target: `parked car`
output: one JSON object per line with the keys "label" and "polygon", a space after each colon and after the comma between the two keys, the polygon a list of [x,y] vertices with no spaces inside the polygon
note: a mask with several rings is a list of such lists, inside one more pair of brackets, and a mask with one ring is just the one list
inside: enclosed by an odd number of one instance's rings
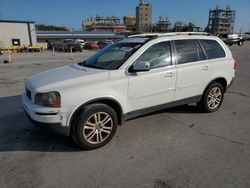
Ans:
{"label": "parked car", "polygon": [[70,52],[71,50],[72,47],[72,52],[76,52],[77,51],[82,52],[82,48],[80,44],[80,43],[73,41],[74,42],[70,42],[64,43],[64,48],[65,52]]}
{"label": "parked car", "polygon": [[62,41],[58,41],[54,43],[54,47],[55,51],[65,51],[64,44]]}
{"label": "parked car", "polygon": [[232,46],[233,44],[237,44],[238,46],[242,46],[244,42],[244,38],[240,36],[237,34],[223,34],[219,36],[227,45]]}
{"label": "parked car", "polygon": [[96,41],[92,42],[94,41],[89,41],[91,42],[86,42],[84,46],[84,49],[94,50],[98,50],[99,48],[99,46],[98,46]]}
{"label": "parked car", "polygon": [[84,46],[86,42],[84,41],[86,40],[80,39],[76,39],[76,43],[77,41],[81,46],[82,49],[84,49]]}
{"label": "parked car", "polygon": [[63,39],[62,42],[65,43],[71,43],[76,41],[73,39]]}
{"label": "parked car", "polygon": [[52,41],[53,42],[48,41],[47,44],[47,48],[48,50],[52,50],[53,48],[54,47],[55,47],[56,42]]}
{"label": "parked car", "polygon": [[114,42],[110,41],[99,41],[97,44],[100,50],[101,49],[102,49],[112,44]]}
{"label": "parked car", "polygon": [[154,34],[136,35],[113,44],[95,54],[84,62],[44,72],[31,77],[25,82],[26,91],[22,96],[22,103],[26,113],[33,123],[38,124],[48,124],[51,126],[59,126],[61,130],[66,130],[68,135],[72,136],[76,143],[84,149],[94,149],[105,145],[111,140],[115,133],[118,125],[121,125],[125,121],[139,116],[170,107],[192,103],[197,103],[198,107],[204,112],[214,112],[218,110],[222,104],[226,90],[232,83],[235,76],[236,62],[233,58],[232,53],[222,40],[214,36],[209,36],[204,33],[190,33],[180,34],[171,33],[169,34]]}

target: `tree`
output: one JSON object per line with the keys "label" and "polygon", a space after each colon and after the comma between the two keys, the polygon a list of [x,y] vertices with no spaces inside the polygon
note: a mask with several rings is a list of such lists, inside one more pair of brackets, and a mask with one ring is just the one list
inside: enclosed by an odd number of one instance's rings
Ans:
{"label": "tree", "polygon": [[48,25],[42,24],[36,24],[36,30],[43,31],[69,31],[69,29],[63,26]]}
{"label": "tree", "polygon": [[189,23],[184,25],[182,31],[185,32],[193,32],[194,30],[194,28],[196,28],[195,24],[191,22],[189,22]]}

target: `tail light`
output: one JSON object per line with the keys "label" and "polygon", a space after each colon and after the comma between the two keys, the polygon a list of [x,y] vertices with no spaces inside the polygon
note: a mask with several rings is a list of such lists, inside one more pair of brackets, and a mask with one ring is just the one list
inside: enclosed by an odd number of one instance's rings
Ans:
{"label": "tail light", "polygon": [[236,70],[236,63],[237,65],[235,58],[233,57],[234,64],[233,67],[234,65],[234,70]]}
{"label": "tail light", "polygon": [[234,65],[234,70],[236,70],[237,62],[234,56],[235,55],[232,55],[234,64],[233,67]]}

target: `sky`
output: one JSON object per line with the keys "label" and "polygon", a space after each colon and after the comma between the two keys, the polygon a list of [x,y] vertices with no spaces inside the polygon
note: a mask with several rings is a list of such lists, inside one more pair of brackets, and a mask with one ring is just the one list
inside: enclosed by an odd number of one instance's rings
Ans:
{"label": "sky", "polygon": [[[104,16],[110,16],[114,15],[120,17],[122,22],[123,16],[130,15],[135,15],[135,7],[139,4],[139,0],[60,0],[0,0],[0,19],[11,20],[21,20],[34,21],[38,24],[43,24],[60,25],[77,30],[81,29],[82,20],[86,19],[88,17],[97,15]],[[228,5],[236,11],[235,27],[234,32],[250,32],[250,0],[145,0],[146,3],[151,3],[153,6],[153,22],[156,22],[159,16],[167,16],[172,23],[179,21],[186,23],[191,22],[200,27],[204,28],[207,26],[209,9],[213,9],[218,5],[221,7],[225,7]]]}

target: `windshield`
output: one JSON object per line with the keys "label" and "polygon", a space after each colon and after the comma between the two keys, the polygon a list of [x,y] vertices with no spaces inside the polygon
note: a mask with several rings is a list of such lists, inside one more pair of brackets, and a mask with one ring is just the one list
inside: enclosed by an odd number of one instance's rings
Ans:
{"label": "windshield", "polygon": [[86,67],[96,68],[98,69],[113,70],[118,69],[125,61],[143,45],[143,43],[127,43],[119,42],[121,43],[116,43],[112,45],[111,45],[103,50],[102,50],[91,57],[84,62],[82,63],[79,64]]}

